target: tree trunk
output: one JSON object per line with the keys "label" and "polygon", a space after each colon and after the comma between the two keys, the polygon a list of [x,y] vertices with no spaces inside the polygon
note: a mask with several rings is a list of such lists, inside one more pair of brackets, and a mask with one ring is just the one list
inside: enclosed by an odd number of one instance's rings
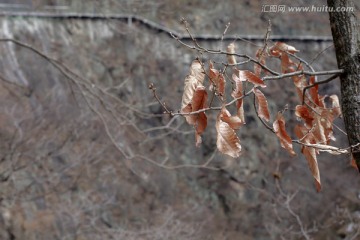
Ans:
{"label": "tree trunk", "polygon": [[[348,136],[349,144],[353,146],[360,143],[360,37],[359,28],[356,16],[356,10],[352,1],[348,0],[328,0],[329,14],[331,27],[338,65],[339,69],[344,69],[344,73],[340,75],[341,85],[341,104],[346,130]],[[353,155],[360,172],[360,146],[352,148]],[[353,7],[351,12],[348,7]]]}

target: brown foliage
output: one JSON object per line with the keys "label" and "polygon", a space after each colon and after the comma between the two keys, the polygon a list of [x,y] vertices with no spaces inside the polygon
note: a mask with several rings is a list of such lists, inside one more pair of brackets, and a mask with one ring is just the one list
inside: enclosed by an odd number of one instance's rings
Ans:
{"label": "brown foliage", "polygon": [[182,110],[187,107],[188,104],[191,103],[193,96],[195,91],[198,86],[203,86],[203,83],[205,78],[205,74],[203,70],[202,65],[199,60],[194,60],[191,65],[189,74],[185,79],[184,93],[183,94],[181,108]]}
{"label": "brown foliage", "polygon": [[238,126],[229,113],[224,107],[223,109],[219,114],[217,118],[216,124],[217,136],[217,147],[219,151],[230,156],[234,158],[239,157],[241,152],[241,148],[240,141],[236,134],[234,130],[235,126]]}
{"label": "brown foliage", "polygon": [[278,112],[276,118],[276,119],[273,124],[273,128],[276,134],[280,141],[281,146],[287,150],[292,156],[296,155],[293,149],[292,141],[290,137],[287,133],[285,127],[285,120],[281,112]]}
{"label": "brown foliage", "polygon": [[[215,68],[213,62],[209,62],[209,74],[210,90],[215,90],[215,94],[223,102],[221,107],[211,107],[205,110],[207,98],[205,87],[202,85],[205,77],[202,64],[197,60],[192,63],[189,74],[186,78],[183,98],[182,111],[188,123],[195,127],[196,141],[196,147],[201,144],[201,136],[207,125],[206,110],[221,110],[216,119],[217,141],[217,147],[219,151],[234,158],[240,156],[241,150],[240,141],[235,131],[245,124],[244,100],[250,93],[254,93],[256,102],[256,111],[259,117],[267,122],[271,119],[267,100],[260,88],[266,87],[265,81],[261,78],[262,72],[265,76],[274,74],[264,65],[267,58],[272,57],[279,58],[281,62],[281,72],[285,74],[304,70],[300,63],[296,63],[291,59],[293,54],[300,52],[294,47],[277,41],[273,46],[266,48],[261,48],[256,52],[257,61],[255,61],[254,72],[247,70],[239,70],[235,55],[235,44],[231,43],[227,48],[227,62],[232,65],[232,84],[233,90],[231,94],[234,100],[230,103],[224,103],[225,96],[226,74],[224,69],[222,72]],[[286,129],[286,121],[281,111],[277,113],[275,120],[272,124],[272,128],[263,121],[264,125],[276,134],[282,147],[288,151],[292,156],[296,155],[292,145],[294,141],[302,145],[301,152],[307,160],[311,172],[315,180],[317,192],[321,190],[320,174],[316,156],[321,150],[334,154],[345,152],[329,145],[330,141],[335,139],[333,135],[333,120],[341,115],[338,97],[332,94],[329,98],[333,106],[327,108],[325,102],[326,96],[320,96],[318,90],[319,86],[314,75],[308,77],[303,73],[291,76],[302,104],[295,106],[295,116],[304,124],[296,126],[295,131],[298,140],[292,140]],[[237,114],[233,117],[225,107],[235,102]],[[247,94],[244,89],[244,83],[251,84],[252,88]],[[204,111],[196,112],[203,109]]]}
{"label": "brown foliage", "polygon": [[259,89],[255,88],[254,91],[255,96],[258,104],[258,110],[257,110],[259,117],[260,117],[267,121],[270,121],[270,115],[268,107],[268,104],[265,96]]}

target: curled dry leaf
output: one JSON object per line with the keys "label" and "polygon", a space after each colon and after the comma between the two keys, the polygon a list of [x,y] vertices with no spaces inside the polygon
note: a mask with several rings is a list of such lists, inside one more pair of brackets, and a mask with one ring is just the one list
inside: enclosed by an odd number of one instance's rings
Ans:
{"label": "curled dry leaf", "polygon": [[285,127],[285,121],[283,116],[281,112],[278,112],[276,118],[276,119],[273,124],[273,128],[276,134],[280,141],[281,146],[287,150],[292,156],[296,155],[293,149],[292,141],[290,137],[287,133]]}
{"label": "curled dry leaf", "polygon": [[[309,90],[311,99],[313,103],[315,103],[316,106],[324,107],[323,103],[320,101],[320,97],[318,91],[319,85],[316,85],[312,87]],[[311,76],[309,79],[309,84],[311,85],[315,83],[316,82],[315,80],[315,76]]]}
{"label": "curled dry leaf", "polygon": [[229,126],[233,129],[238,129],[244,124],[243,120],[238,117],[240,116],[231,116],[231,115],[227,109],[223,108],[222,113],[220,116],[222,121],[223,121],[229,124]]}
{"label": "curled dry leaf", "polygon": [[235,55],[232,54],[235,54],[235,45],[236,44],[232,43],[228,45],[227,50],[228,56],[227,54],[228,63],[233,65],[234,64],[238,63],[236,61]]}
{"label": "curled dry leaf", "polygon": [[299,52],[299,50],[298,50],[294,47],[290,45],[286,44],[282,42],[277,42],[270,48],[270,52],[274,51],[274,52],[278,53],[278,52],[282,53],[280,52],[288,52],[292,54],[297,53],[295,52]]}
{"label": "curled dry leaf", "polygon": [[331,140],[335,141],[336,139],[333,134],[333,122],[335,118],[331,110],[332,109],[326,109],[321,112],[321,120],[322,126],[324,129],[324,131],[326,142],[324,143],[328,144],[330,143],[330,139]]}
{"label": "curled dry leaf", "polygon": [[306,79],[305,75],[294,75],[296,76],[292,76],[293,81],[295,86],[302,91],[303,89],[306,85]]}
{"label": "curled dry leaf", "polygon": [[318,110],[320,113],[320,115],[315,115],[315,120],[313,124],[314,128],[313,134],[314,134],[316,141],[316,143],[327,144],[329,143],[331,139],[334,139],[333,134],[333,128],[332,124],[333,120],[332,114],[328,111],[326,109],[322,111],[319,108]]}
{"label": "curled dry leaf", "polygon": [[263,88],[266,87],[266,86],[263,80],[250,71],[246,70],[238,70],[237,73],[238,76],[237,76],[240,80],[241,81],[247,81],[255,85],[256,87],[259,86]]}
{"label": "curled dry leaf", "polygon": [[[184,116],[189,124],[194,126],[195,128],[195,134],[196,146],[199,146],[201,143],[201,137],[200,135],[204,132],[207,125],[207,117],[205,113],[204,112],[200,112],[200,113],[188,115]],[[186,108],[185,107],[183,112],[188,113],[200,110],[206,107],[207,97],[207,93],[204,86],[198,86],[195,91],[192,100],[190,104],[188,104]]]}
{"label": "curled dry leaf", "polygon": [[196,146],[199,147],[202,141],[201,135],[205,130],[207,126],[207,117],[205,113],[203,112],[202,112],[198,114],[197,126],[196,124],[195,129],[195,136]]}
{"label": "curled dry leaf", "polygon": [[307,147],[305,146],[302,151],[302,152],[307,160],[309,168],[315,180],[315,186],[317,191],[319,192],[321,189],[320,173],[319,171],[315,148],[311,147]]}
{"label": "curled dry leaf", "polygon": [[293,72],[294,70],[293,66],[295,65],[294,63],[289,57],[286,53],[282,53],[280,59],[281,57],[281,69],[282,73],[286,73]]}
{"label": "curled dry leaf", "polygon": [[202,65],[199,60],[194,60],[191,65],[189,75],[185,77],[185,81],[184,92],[182,98],[181,111],[183,112],[184,110],[192,100],[195,90],[198,86],[203,86],[203,82],[205,78],[205,73],[204,73]]}
{"label": "curled dry leaf", "polygon": [[241,153],[241,148],[240,141],[235,132],[228,122],[225,122],[224,119],[228,119],[230,117],[228,112],[224,107],[223,109],[219,114],[217,118],[216,124],[217,136],[217,147],[219,151],[234,158],[239,157]]}
{"label": "curled dry leaf", "polygon": [[297,105],[295,109],[295,115],[299,118],[300,118],[305,121],[306,127],[311,128],[313,124],[314,117],[313,116],[313,112],[311,112],[307,106],[303,105]]}
{"label": "curled dry leaf", "polygon": [[[300,118],[305,122],[305,126],[311,130],[316,144],[329,144],[331,140],[335,140],[333,133],[333,120],[341,114],[340,109],[339,102],[336,95],[329,96],[332,102],[332,109],[325,108],[325,96],[319,95],[318,90],[318,85],[317,85],[310,88],[308,92],[309,92],[308,97],[305,102],[306,102],[308,106],[298,105],[295,112],[296,116]],[[315,77],[311,76],[309,80],[309,84],[312,85],[315,83]],[[294,84],[298,87],[298,85]]]}
{"label": "curled dry leaf", "polygon": [[292,76],[293,81],[296,88],[296,90],[298,94],[300,101],[303,101],[304,96],[303,95],[303,90],[306,85],[307,85],[307,81],[305,75],[295,75],[297,76]]}
{"label": "curled dry leaf", "polygon": [[313,134],[307,130],[304,126],[297,125],[295,129],[295,132],[297,136],[304,144],[301,151],[307,160],[309,168],[315,180],[315,186],[318,192],[322,189],[321,188],[320,174],[318,166],[317,157],[316,155],[318,151],[315,147],[315,145],[319,147],[323,145],[317,145],[315,140]]}
{"label": "curled dry leaf", "polygon": [[223,97],[225,94],[225,79],[222,73],[220,73],[218,79],[218,94]]}
{"label": "curled dry leaf", "polygon": [[236,105],[237,112],[237,116],[239,117],[243,124],[245,124],[244,110],[243,105],[243,98],[242,100],[243,94],[243,84],[239,77],[235,74],[233,74],[232,77],[235,83],[235,87],[231,95],[234,99],[238,99]]}
{"label": "curled dry leaf", "polygon": [[296,70],[292,67],[296,67],[297,68],[294,63],[290,58],[288,54],[289,53],[294,54],[292,53],[298,52],[298,50],[294,48],[294,47],[281,42],[276,42],[273,46],[269,48],[269,54],[274,57],[277,57],[281,59],[281,69],[282,73],[286,73],[295,71]]}
{"label": "curled dry leaf", "polygon": [[[256,57],[261,64],[264,65],[266,64],[266,58],[268,55],[268,54],[263,48],[259,48],[256,53]],[[254,66],[254,72],[256,76],[260,77],[262,70],[263,70],[261,66],[260,65],[255,63]]]}
{"label": "curled dry leaf", "polygon": [[331,95],[330,98],[332,102],[332,107],[331,111],[333,115],[334,118],[336,118],[342,115],[338,97],[337,95]]}
{"label": "curled dry leaf", "polygon": [[206,107],[207,97],[207,93],[204,86],[198,86],[195,91],[191,104],[192,108],[192,112],[200,110]]}
{"label": "curled dry leaf", "polygon": [[209,74],[210,86],[210,90],[213,91],[215,85],[216,87],[217,92],[220,96],[224,96],[225,94],[225,79],[222,73],[221,73],[216,69],[213,66],[213,64],[210,60],[209,69]]}
{"label": "curled dry leaf", "polygon": [[311,129],[312,136],[316,144],[329,144],[330,140],[335,140],[333,133],[333,123],[334,117],[332,112],[327,109],[323,109],[319,107],[315,107],[316,115],[313,109],[309,109],[307,106],[301,105],[296,106],[295,115],[300,118],[305,122],[305,126],[307,129]]}
{"label": "curled dry leaf", "polygon": [[267,121],[270,121],[270,115],[268,107],[268,104],[265,96],[259,89],[255,88],[254,87],[254,92],[258,105],[257,114],[258,112],[259,117]]}
{"label": "curled dry leaf", "polygon": [[209,74],[208,74],[210,82],[210,86],[212,87],[213,85],[217,85],[216,82],[217,84],[217,80],[219,73],[219,71],[218,70],[214,68],[212,61],[210,61],[209,64]]}
{"label": "curled dry leaf", "polygon": [[209,88],[212,92],[214,88],[214,86],[217,86],[218,82],[219,71],[218,70],[214,68],[213,63],[210,59],[209,66],[209,74],[208,74],[210,82],[210,86]]}

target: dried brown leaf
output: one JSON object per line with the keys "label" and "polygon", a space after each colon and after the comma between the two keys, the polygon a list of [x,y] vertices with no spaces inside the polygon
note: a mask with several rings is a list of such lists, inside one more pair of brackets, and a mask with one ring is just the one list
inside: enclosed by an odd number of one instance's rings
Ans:
{"label": "dried brown leaf", "polygon": [[337,95],[331,95],[330,98],[332,102],[332,107],[331,111],[333,115],[334,118],[336,118],[340,116],[342,115],[340,114],[342,114],[340,105],[339,100]]}
{"label": "dried brown leaf", "polygon": [[[259,62],[263,65],[267,64],[266,63],[265,60],[266,62],[266,57],[268,56],[267,52],[262,48],[259,48],[256,53],[256,56]],[[261,76],[261,72],[263,71],[262,67],[258,64],[255,63],[254,66],[254,71],[255,75],[259,77]]]}
{"label": "dried brown leaf", "polygon": [[205,113],[203,112],[202,112],[198,114],[197,123],[197,125],[195,127],[195,136],[196,146],[199,147],[202,141],[201,136],[201,135],[205,130],[205,129],[207,126],[207,117]]}
{"label": "dried brown leaf", "polygon": [[209,73],[209,79],[211,83],[212,86],[213,84],[216,85],[219,74],[219,71],[216,69],[210,68]]}
{"label": "dried brown leaf", "polygon": [[189,75],[185,77],[185,81],[184,92],[182,98],[181,110],[183,113],[185,109],[189,103],[191,103],[195,90],[198,86],[203,86],[203,82],[205,78],[205,73],[204,73],[202,65],[199,60],[194,60],[191,65]]}
{"label": "dried brown leaf", "polygon": [[[325,119],[323,114],[327,112],[323,111],[321,115],[316,115],[315,120],[313,124],[315,125],[313,133],[316,139],[316,143],[323,143],[327,144],[330,138],[329,133],[332,132],[332,125],[331,123],[329,127],[329,123],[325,116]],[[326,129],[330,127],[330,129],[326,130]]]}
{"label": "dried brown leaf", "polygon": [[[331,140],[335,140],[333,133],[333,122],[334,118],[332,112],[327,109],[316,108],[315,110],[317,113],[310,111],[307,107],[302,105],[297,105],[295,113],[297,117],[299,117],[305,121],[305,125],[307,130],[302,131],[311,131],[311,140],[313,144],[329,144]],[[302,137],[297,134],[298,138],[302,138]]]}
{"label": "dried brown leaf", "polygon": [[321,189],[320,173],[319,171],[315,148],[311,147],[304,146],[302,152],[307,160],[309,168],[315,180],[315,186],[317,191],[319,192]]}
{"label": "dried brown leaf", "polygon": [[330,142],[330,140],[336,140],[333,134],[333,126],[334,116],[331,110],[332,109],[324,109],[321,113],[320,120],[324,133],[326,141],[325,144],[329,144]]}
{"label": "dried brown leaf", "polygon": [[299,52],[299,50],[298,50],[294,47],[290,45],[286,44],[282,42],[276,42],[272,48],[275,49],[279,50],[283,52],[288,52],[293,54],[297,52]]}
{"label": "dried brown leaf", "polygon": [[292,156],[296,155],[293,149],[292,141],[290,137],[287,133],[285,127],[285,121],[283,116],[281,112],[278,112],[276,119],[273,124],[273,128],[280,141],[281,146],[287,150]]}
{"label": "dried brown leaf", "polygon": [[316,141],[314,135],[307,129],[303,126],[297,125],[295,128],[295,133],[300,140],[304,144],[301,151],[307,160],[309,168],[315,180],[315,185],[318,192],[321,190],[320,174],[318,166],[316,153],[317,154],[319,150],[315,148],[321,148],[324,150],[329,150],[332,148],[326,145],[316,144]]}
{"label": "dried brown leaf", "polygon": [[218,93],[220,96],[224,96],[225,94],[225,79],[223,75],[223,74],[220,73],[218,79]]}
{"label": "dried brown leaf", "polygon": [[241,148],[240,141],[235,132],[233,128],[228,123],[224,121],[224,117],[228,117],[228,114],[224,108],[219,114],[217,118],[216,124],[217,136],[217,147],[219,151],[234,158],[239,157],[241,153]]}
{"label": "dried brown leaf", "polygon": [[295,69],[291,67],[294,66],[294,62],[290,59],[288,53],[294,54],[292,53],[298,52],[298,50],[294,48],[294,47],[281,42],[276,42],[273,46],[269,48],[269,54],[272,56],[277,57],[281,59],[281,67],[282,73],[286,73],[295,71]]}
{"label": "dried brown leaf", "polygon": [[307,127],[310,128],[312,127],[314,119],[312,110],[311,112],[308,107],[304,105],[297,105],[295,109],[295,115],[300,118],[304,120]]}
{"label": "dried brown leaf", "polygon": [[244,123],[242,119],[238,116],[231,116],[231,115],[228,111],[228,110],[224,108],[222,111],[221,118],[221,120],[229,124],[229,126],[233,129],[239,129]]}
{"label": "dried brown leaf", "polygon": [[[320,97],[318,91],[319,85],[316,85],[314,86],[309,89],[310,95],[311,98],[313,103],[315,103],[315,105],[322,107],[324,107],[324,104],[320,101]],[[309,84],[311,85],[315,83],[315,76],[311,76],[309,79]]]}
{"label": "dried brown leaf", "polygon": [[[189,115],[185,116],[188,123],[194,125],[195,129],[195,132],[196,146],[199,146],[201,142],[201,137],[200,135],[204,132],[207,125],[207,117],[205,113],[201,112],[197,114]],[[200,110],[206,107],[207,97],[207,93],[204,86],[198,86],[195,91],[191,104],[192,110],[192,112]]]}
{"label": "dried brown leaf", "polygon": [[[237,115],[243,123],[244,125],[245,123],[244,111],[243,104],[243,100],[241,97],[243,97],[243,84],[239,77],[235,74],[233,74],[232,77],[235,83],[235,87],[231,95],[234,99],[237,99],[236,107],[237,111]],[[242,99],[239,99],[237,98],[241,98]]]}
{"label": "dried brown leaf", "polygon": [[213,64],[210,60],[209,71],[209,78],[211,83],[210,88],[211,92],[214,88],[214,84],[216,87],[217,92],[220,96],[224,96],[225,94],[225,79],[222,73],[221,73],[216,69],[213,68]]}
{"label": "dried brown leaf", "polygon": [[232,43],[228,45],[227,50],[228,56],[227,54],[228,63],[230,64],[234,64],[238,63],[236,61],[235,55],[232,54],[235,54],[235,45],[236,44]]}
{"label": "dried brown leaf", "polygon": [[286,73],[293,72],[295,69],[291,67],[295,64],[294,63],[289,57],[286,53],[287,52],[283,52],[281,55],[281,69],[282,73]]}
{"label": "dried brown leaf", "polygon": [[[195,115],[185,115],[185,118],[188,124],[193,125],[195,124],[196,120],[196,119]],[[192,111],[192,104],[190,103],[183,108],[181,112],[185,114],[191,113]]]}
{"label": "dried brown leaf", "polygon": [[207,94],[206,90],[204,86],[198,86],[196,89],[191,102],[192,107],[192,111],[197,111],[206,107],[207,98]]}
{"label": "dried brown leaf", "polygon": [[294,75],[296,76],[292,76],[293,81],[295,86],[300,89],[303,90],[303,89],[306,85],[306,79],[305,75]]}
{"label": "dried brown leaf", "polygon": [[243,85],[241,80],[238,76],[237,74],[232,74],[232,78],[235,83],[235,88],[232,93],[232,97],[237,98],[244,96],[243,95]]}
{"label": "dried brown leaf", "polygon": [[267,121],[270,121],[270,115],[268,107],[268,104],[265,96],[259,89],[255,88],[254,91],[255,96],[258,104],[258,110],[257,110],[259,117]]}
{"label": "dried brown leaf", "polygon": [[219,73],[219,71],[218,70],[214,68],[213,62],[210,59],[209,66],[209,74],[208,74],[210,82],[210,90],[214,89],[213,88],[213,85],[217,85],[217,80]]}
{"label": "dried brown leaf", "polygon": [[[301,125],[297,124],[294,129],[295,134],[300,141],[303,139],[306,134],[306,132],[307,132],[305,127]],[[305,128],[305,132],[304,130]]]}
{"label": "dried brown leaf", "polygon": [[307,81],[305,75],[295,75],[297,76],[292,76],[293,81],[295,86],[300,100],[302,101],[303,99],[303,90],[306,85],[307,85]]}
{"label": "dried brown leaf", "polygon": [[246,70],[238,70],[238,76],[237,76],[240,80],[241,81],[247,81],[255,85],[255,86],[259,86],[263,88],[266,87],[266,86],[263,80],[250,71]]}

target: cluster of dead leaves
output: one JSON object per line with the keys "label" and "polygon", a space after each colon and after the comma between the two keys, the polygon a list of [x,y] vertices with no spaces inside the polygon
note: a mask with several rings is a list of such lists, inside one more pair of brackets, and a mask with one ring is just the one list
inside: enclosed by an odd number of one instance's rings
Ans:
{"label": "cluster of dead leaves", "polygon": [[[341,115],[338,97],[336,95],[326,96],[321,96],[318,91],[318,85],[313,86],[304,92],[304,89],[308,86],[312,85],[316,82],[314,76],[310,76],[308,80],[305,75],[298,75],[292,77],[295,86],[299,96],[299,99],[302,104],[297,105],[295,109],[295,114],[297,118],[301,120],[302,124],[297,124],[294,130],[299,142],[302,143],[301,152],[307,160],[311,172],[315,180],[315,185],[318,192],[321,188],[320,173],[317,160],[317,155],[321,151],[326,151],[332,154],[341,154],[335,151],[333,147],[329,146],[330,141],[335,139],[333,135],[333,121]],[[288,53],[293,53],[298,52],[294,47],[281,43],[276,43],[270,50],[270,55],[271,55],[281,58],[281,65],[282,73],[290,73],[296,71],[300,71],[304,70],[302,65],[298,63],[294,63],[290,58]],[[289,145],[286,148],[291,155],[295,154],[292,149],[292,145],[290,139],[285,142]],[[326,106],[325,99],[329,98],[331,102],[331,106]]]}
{"label": "cluster of dead leaves", "polygon": [[[245,115],[243,105],[245,94],[243,85],[245,81],[252,86],[251,93],[255,95],[257,115],[265,122],[270,122],[271,118],[266,97],[260,89],[267,87],[262,78],[270,73],[264,67],[267,59],[272,57],[279,58],[281,62],[281,73],[288,73],[303,70],[303,66],[293,61],[290,55],[299,51],[293,47],[282,42],[278,42],[268,48],[262,48],[257,51],[256,56],[259,63],[254,65],[254,71],[244,70],[239,70],[237,66],[235,46],[232,42],[227,48],[227,61],[232,70],[232,79],[233,89],[231,96],[236,104],[236,113],[232,115],[225,106],[229,105],[225,101],[225,91],[226,79],[223,71],[214,68],[214,64],[210,61],[208,70],[206,70],[204,64],[198,59],[192,62],[189,73],[185,80],[184,94],[182,100],[181,112],[189,124],[194,126],[196,146],[201,145],[201,135],[207,127],[207,120],[206,111],[212,109],[208,102],[208,93],[204,84],[205,79],[209,79],[209,90],[222,101],[222,106],[216,120],[217,140],[217,148],[221,152],[235,158],[240,156],[242,150],[239,138],[235,132],[245,124]],[[295,134],[302,145],[301,152],[306,158],[310,169],[315,181],[317,191],[321,189],[320,175],[317,160],[317,154],[321,151],[326,151],[335,154],[339,153],[335,148],[328,145],[330,141],[334,140],[333,131],[333,120],[341,115],[338,97],[334,95],[328,96],[321,96],[318,91],[318,86],[314,86],[304,93],[304,88],[315,83],[315,76],[295,75],[292,79],[299,96],[300,104],[296,106],[295,114],[302,124],[298,124],[295,128]],[[278,138],[282,147],[288,151],[292,156],[296,155],[293,149],[293,141],[286,130],[286,122],[282,112],[278,112],[272,124],[272,130]],[[327,98],[331,101],[331,106],[326,106]]]}

